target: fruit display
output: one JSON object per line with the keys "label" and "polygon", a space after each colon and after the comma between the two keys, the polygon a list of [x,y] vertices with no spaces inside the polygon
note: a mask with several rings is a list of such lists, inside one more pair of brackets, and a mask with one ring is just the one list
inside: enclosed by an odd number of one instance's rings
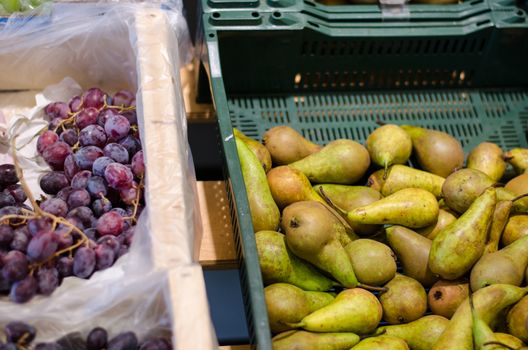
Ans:
{"label": "fruit display", "polygon": [[[136,222],[144,206],[143,191],[143,181],[145,170],[135,111],[135,94],[128,91],[118,91],[112,96],[97,88],[91,88],[68,102],[54,102],[47,105],[43,111],[49,126],[38,135],[35,153],[42,157],[51,169],[40,177],[39,186],[46,196],[36,199],[26,182],[15,151],[13,151],[14,164],[0,164],[0,294],[9,294],[11,300],[18,303],[28,302],[35,294],[49,295],[69,276],[87,279],[95,272],[112,266],[118,258],[127,252],[132,242]],[[16,150],[16,137],[13,137],[11,150]]]}
{"label": "fruit display", "polygon": [[447,133],[409,125],[382,124],[370,134],[363,145],[351,140],[335,140],[324,146],[313,144],[290,126],[276,126],[266,132],[261,143],[233,129],[252,219],[274,349],[417,349],[520,349],[527,340],[528,290],[528,194],[528,149],[516,148],[506,152],[493,143],[484,142],[473,148],[466,158],[460,142]]}

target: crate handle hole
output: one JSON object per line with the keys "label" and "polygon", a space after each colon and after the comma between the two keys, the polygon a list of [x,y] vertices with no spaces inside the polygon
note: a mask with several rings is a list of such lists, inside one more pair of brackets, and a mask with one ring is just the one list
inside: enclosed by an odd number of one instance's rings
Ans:
{"label": "crate handle hole", "polygon": [[273,17],[278,18],[280,18],[282,15],[280,12],[276,11],[274,12],[273,13]]}
{"label": "crate handle hole", "polygon": [[211,38],[214,38],[216,36],[212,33],[211,32],[208,36]]}
{"label": "crate handle hole", "polygon": [[253,12],[251,13],[252,17],[256,18],[260,16],[258,12]]}
{"label": "crate handle hole", "polygon": [[518,10],[516,14],[519,16],[524,16],[525,14],[526,13],[522,10]]}
{"label": "crate handle hole", "polygon": [[221,16],[221,14],[217,12],[213,12],[212,15],[213,18],[220,18]]}

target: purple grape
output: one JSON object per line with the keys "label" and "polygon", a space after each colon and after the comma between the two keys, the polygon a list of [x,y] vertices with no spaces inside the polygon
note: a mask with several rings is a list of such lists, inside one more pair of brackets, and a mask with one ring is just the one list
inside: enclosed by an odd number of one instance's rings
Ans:
{"label": "purple grape", "polygon": [[138,340],[136,336],[133,332],[126,332],[118,335],[109,341],[108,345],[107,350],[136,350],[138,347]]}
{"label": "purple grape", "polygon": [[73,274],[80,278],[88,278],[93,272],[95,268],[96,262],[95,252],[91,249],[87,247],[80,247],[75,253],[74,257]]}
{"label": "purple grape", "polygon": [[57,197],[55,198],[51,198],[47,199],[43,202],[40,204],[40,208],[44,211],[53,215],[61,217],[65,217],[68,211],[68,206],[66,202],[62,199]]}
{"label": "purple grape", "polygon": [[71,111],[72,112],[74,113],[79,111],[82,107],[83,106],[83,102],[80,96],[74,96],[69,102],[69,107]]}
{"label": "purple grape", "polygon": [[120,197],[123,202],[124,203],[131,206],[136,199],[138,194],[138,187],[137,183],[133,182],[133,186],[129,188],[120,190]]}
{"label": "purple grape", "polygon": [[74,190],[70,195],[68,198],[67,203],[69,208],[72,209],[83,206],[87,206],[90,205],[91,201],[90,194],[85,189],[81,189],[79,190]]}
{"label": "purple grape", "polygon": [[67,214],[67,218],[71,218],[74,217],[80,220],[83,226],[87,228],[91,227],[91,224],[94,219],[94,215],[92,211],[89,207],[85,206],[82,206],[75,208],[72,210]]}
{"label": "purple grape", "polygon": [[28,301],[36,294],[38,286],[36,279],[33,276],[29,275],[22,280],[18,281],[13,284],[11,288],[10,295],[11,300],[17,303],[24,303]]}
{"label": "purple grape", "polygon": [[145,341],[140,347],[140,350],[170,350],[172,349],[172,345],[167,340],[160,338],[156,338]]}
{"label": "purple grape", "polygon": [[121,244],[119,241],[118,237],[111,235],[107,235],[100,237],[96,242],[100,245],[105,245],[111,248],[116,256],[118,254]]}
{"label": "purple grape", "polygon": [[64,121],[64,119],[58,118],[53,118],[55,119],[51,119],[48,124],[48,129],[51,130],[57,130],[55,131],[59,136],[62,134],[63,130],[64,129],[59,127]]}
{"label": "purple grape", "polygon": [[56,266],[59,276],[63,278],[68,277],[73,275],[73,271],[74,259],[71,257],[60,257],[57,261]]}
{"label": "purple grape", "polygon": [[99,176],[104,176],[104,170],[105,172],[107,166],[110,164],[115,162],[114,160],[108,157],[104,157],[97,158],[93,164],[92,169],[93,174]]}
{"label": "purple grape", "polygon": [[61,199],[66,202],[69,196],[74,190],[71,186],[69,186],[64,188],[57,193],[57,198]]}
{"label": "purple grape", "polygon": [[75,123],[77,127],[81,130],[85,128],[90,125],[93,125],[97,123],[97,117],[99,113],[99,111],[95,108],[84,108],[86,109],[80,111],[75,117]]}
{"label": "purple grape", "polygon": [[131,162],[131,166],[133,174],[137,177],[140,178],[144,176],[145,171],[145,167],[143,155],[143,151],[138,151],[133,157]]}
{"label": "purple grape", "polygon": [[109,143],[104,147],[103,151],[105,156],[110,158],[114,160],[119,163],[126,164],[129,162],[129,155],[127,149],[123,146],[117,143]]}
{"label": "purple grape", "polygon": [[64,131],[63,131],[60,136],[60,140],[66,143],[71,146],[73,146],[79,141],[79,137],[77,133],[74,129],[68,129]]}
{"label": "purple grape", "polygon": [[132,105],[132,104],[135,100],[135,94],[127,90],[121,90],[117,92],[116,92],[113,97],[113,104],[116,106],[124,107],[128,107]]}
{"label": "purple grape", "polygon": [[58,245],[58,250],[62,250],[69,247],[73,245],[73,238],[71,233],[69,233],[70,229],[66,226],[62,225],[60,225],[54,233],[54,238]]}
{"label": "purple grape", "polygon": [[79,229],[79,230],[84,231],[85,228],[83,224],[80,219],[74,216],[67,218],[67,221],[71,224]]}
{"label": "purple grape", "polygon": [[29,242],[27,249],[27,255],[30,260],[36,262],[41,262],[45,261],[51,257],[57,251],[58,245],[56,240],[56,236],[51,232],[44,232],[38,234],[32,238]]}
{"label": "purple grape", "polygon": [[103,151],[99,148],[95,146],[86,146],[79,149],[75,155],[75,160],[78,167],[82,170],[91,170],[94,162],[96,159],[103,156]]}
{"label": "purple grape", "polygon": [[132,111],[126,111],[121,114],[122,115],[128,120],[131,125],[137,125],[137,115],[135,111],[131,110]]}
{"label": "purple grape", "polygon": [[70,108],[69,107],[66,103],[62,102],[52,102],[46,106],[44,110],[46,115],[51,119],[59,118],[62,119],[67,119],[68,117],[68,113],[70,112]]}
{"label": "purple grape", "polygon": [[52,171],[42,176],[39,182],[41,189],[47,194],[54,195],[58,193],[62,189],[69,186],[69,181],[67,177],[64,172],[58,171]]}
{"label": "purple grape", "polygon": [[99,217],[105,213],[109,212],[112,209],[112,205],[110,201],[105,199],[96,199],[92,204],[92,208],[96,217]]}
{"label": "purple grape", "polygon": [[97,238],[97,230],[95,228],[92,228],[85,230],[84,233],[89,239],[95,242]]}
{"label": "purple grape", "polygon": [[95,249],[96,261],[96,266],[97,270],[103,270],[107,268],[112,266],[115,260],[115,254],[113,249],[107,245],[103,244],[102,245],[98,245]]}
{"label": "purple grape", "polygon": [[4,328],[4,332],[8,342],[17,343],[20,345],[28,345],[35,339],[36,333],[36,329],[32,326],[22,322],[9,322]]}
{"label": "purple grape", "polygon": [[119,144],[123,145],[127,150],[129,154],[130,157],[133,157],[140,149],[141,151],[141,144],[140,142],[137,138],[132,135],[129,135],[123,139],[119,141]]}
{"label": "purple grape", "polygon": [[75,154],[71,154],[66,157],[66,158],[64,162],[64,172],[67,177],[67,178],[71,180],[80,170],[75,160]]}
{"label": "purple grape", "polygon": [[104,126],[108,118],[111,116],[119,114],[117,110],[115,109],[105,109],[99,113],[97,120],[97,123],[99,126],[104,128]]}
{"label": "purple grape", "polygon": [[102,215],[98,220],[96,228],[100,236],[111,235],[117,236],[123,231],[124,227],[124,221],[122,216],[118,213],[114,211],[110,211]]}
{"label": "purple grape", "polygon": [[58,287],[59,283],[59,275],[57,269],[53,267],[47,268],[42,267],[37,271],[36,276],[37,281],[38,285],[38,290],[40,294],[45,295],[50,295]]}
{"label": "purple grape", "polygon": [[16,201],[15,198],[8,193],[2,192],[0,192],[0,208],[3,208],[9,206],[14,206],[16,205]]}
{"label": "purple grape", "polygon": [[108,337],[107,331],[103,328],[97,327],[90,331],[90,332],[87,337],[86,344],[86,350],[101,350],[106,349],[107,345]]}
{"label": "purple grape", "polygon": [[98,88],[91,88],[86,91],[82,95],[85,107],[91,107],[97,109],[98,109],[104,106],[106,93],[101,90]]}
{"label": "purple grape", "polygon": [[107,138],[104,130],[101,126],[97,125],[88,125],[80,131],[79,136],[79,141],[82,146],[87,146],[94,145],[92,146],[102,147],[106,144]]}
{"label": "purple grape", "polygon": [[71,187],[76,190],[85,189],[87,186],[88,181],[92,175],[91,171],[87,170],[84,170],[79,172],[72,178],[71,183]]}
{"label": "purple grape", "polygon": [[5,187],[12,185],[17,184],[19,180],[17,176],[15,167],[11,164],[4,164],[0,165],[0,186]]}
{"label": "purple grape", "polygon": [[6,246],[10,245],[14,237],[14,231],[9,225],[1,224],[0,225],[0,245]]}
{"label": "purple grape", "polygon": [[[5,206],[7,207],[0,208],[0,217],[4,216],[5,215],[20,215],[21,213],[21,209],[15,206]],[[12,219],[11,218],[10,223],[17,222],[17,220]]]}
{"label": "purple grape", "polygon": [[101,198],[101,195],[106,196],[108,192],[108,190],[106,182],[103,177],[97,176],[93,176],[88,180],[87,185],[87,189],[90,194],[94,199]]}
{"label": "purple grape", "polygon": [[5,190],[4,188],[4,193],[9,194],[15,199],[16,203],[22,204],[23,203],[27,200],[27,197],[22,187],[18,184],[13,184],[15,185],[9,185]]}
{"label": "purple grape", "polygon": [[11,249],[17,251],[24,253],[26,253],[29,240],[28,236],[20,230],[16,229],[18,230],[14,230],[14,236],[10,246]]}
{"label": "purple grape", "polygon": [[3,260],[4,265],[2,269],[2,275],[5,280],[9,282],[13,282],[22,280],[27,276],[29,272],[29,268],[28,261],[25,255],[21,252],[16,250],[12,250],[5,255],[2,260]]}
{"label": "purple grape", "polygon": [[127,136],[130,130],[130,124],[128,120],[124,116],[120,115],[115,115],[109,117],[106,122],[104,128],[107,135],[108,139],[113,140],[119,140]]}
{"label": "purple grape", "polygon": [[38,153],[42,155],[46,148],[47,148],[52,145],[58,141],[59,141],[59,136],[55,132],[50,130],[46,130],[38,137],[37,144],[37,149]]}
{"label": "purple grape", "polygon": [[119,190],[128,188],[132,187],[133,183],[133,176],[132,172],[129,168],[122,164],[118,163],[111,163],[106,167],[104,176],[109,186],[115,189]]}
{"label": "purple grape", "polygon": [[131,246],[132,244],[135,231],[135,227],[128,227],[123,233],[124,238],[124,242],[127,246]]}
{"label": "purple grape", "polygon": [[49,232],[51,231],[53,223],[51,219],[47,217],[38,217],[40,218],[29,219],[27,223],[28,232],[30,233],[31,237],[32,237],[40,233]]}
{"label": "purple grape", "polygon": [[66,142],[58,141],[51,145],[50,145],[44,149],[42,156],[47,163],[55,170],[62,170],[64,166],[65,158],[72,153],[70,146]]}
{"label": "purple grape", "polygon": [[55,343],[39,343],[35,346],[34,350],[64,350],[64,349],[61,344]]}

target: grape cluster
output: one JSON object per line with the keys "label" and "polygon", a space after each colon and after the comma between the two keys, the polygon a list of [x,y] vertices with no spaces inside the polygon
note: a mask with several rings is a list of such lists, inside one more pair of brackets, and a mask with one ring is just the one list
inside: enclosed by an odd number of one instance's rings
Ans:
{"label": "grape cluster", "polygon": [[[88,279],[94,271],[109,268],[121,256],[127,252],[133,238],[135,223],[144,205],[142,192],[145,169],[138,131],[135,109],[135,95],[127,91],[120,91],[111,97],[98,88],[91,88],[68,102],[54,102],[46,106],[44,111],[49,121],[49,127],[38,136],[37,151],[53,170],[40,177],[39,184],[46,196],[37,201],[23,187],[23,177],[18,185],[17,168],[13,165],[0,165],[0,294],[9,294],[12,301],[21,303],[29,300],[36,294],[49,295],[58,287],[64,278],[71,276]],[[29,196],[33,209],[23,204]]]}
{"label": "grape cluster", "polygon": [[103,328],[97,327],[90,331],[86,338],[82,337],[78,332],[69,334],[59,339],[55,342],[45,343],[39,343],[32,347],[31,344],[37,335],[37,330],[32,326],[22,322],[12,322],[7,324],[4,328],[6,343],[0,342],[0,350],[24,350],[28,349],[41,350],[65,350],[69,349],[104,350],[168,350],[172,349],[171,342],[161,337],[151,338],[140,343],[134,332],[123,332],[110,339],[107,331]]}

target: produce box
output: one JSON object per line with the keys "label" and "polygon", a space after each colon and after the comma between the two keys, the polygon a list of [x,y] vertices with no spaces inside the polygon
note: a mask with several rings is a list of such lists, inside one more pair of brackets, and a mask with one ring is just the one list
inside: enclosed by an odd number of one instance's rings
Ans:
{"label": "produce box", "polygon": [[528,24],[517,15],[525,13],[516,9],[490,12],[456,22],[427,21],[421,22],[382,22],[378,21],[350,22],[331,22],[310,15],[293,12],[261,13],[254,17],[251,11],[206,12],[203,16],[204,38],[202,57],[208,71],[213,99],[217,111],[221,146],[225,159],[225,176],[237,249],[251,341],[254,348],[271,349],[271,340],[253,224],[233,132],[234,126],[248,136],[260,141],[267,130],[278,125],[290,125],[308,140],[322,146],[336,139],[347,138],[363,144],[370,133],[379,126],[377,122],[417,125],[446,132],[460,141],[466,154],[482,141],[494,142],[505,150],[527,145],[526,131],[528,127],[528,72],[522,62],[528,58]]}

